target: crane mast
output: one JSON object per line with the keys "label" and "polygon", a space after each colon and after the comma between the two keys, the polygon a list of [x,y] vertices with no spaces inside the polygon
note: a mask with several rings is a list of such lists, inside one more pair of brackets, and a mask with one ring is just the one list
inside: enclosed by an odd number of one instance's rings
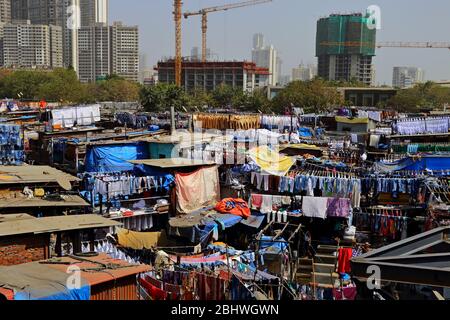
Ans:
{"label": "crane mast", "polygon": [[174,0],[174,8],[175,32],[175,82],[177,86],[181,86],[182,62],[182,28],[181,24],[182,20],[182,0]]}

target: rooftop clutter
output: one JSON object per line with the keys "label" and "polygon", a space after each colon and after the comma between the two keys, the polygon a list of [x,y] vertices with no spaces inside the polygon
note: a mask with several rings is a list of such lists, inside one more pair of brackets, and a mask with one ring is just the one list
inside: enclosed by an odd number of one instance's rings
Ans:
{"label": "rooftop clutter", "polygon": [[[447,178],[450,172],[449,156],[445,148],[448,137],[448,116],[410,117],[391,112],[361,108],[343,108],[324,114],[305,115],[203,114],[179,114],[175,122],[186,129],[173,132],[160,130],[172,121],[163,114],[142,114],[126,110],[107,114],[95,106],[78,106],[45,110],[42,121],[18,124],[23,134],[24,166],[0,168],[1,201],[0,229],[14,218],[23,231],[11,229],[4,235],[27,261],[9,261],[0,278],[0,294],[11,299],[99,299],[101,295],[95,295],[96,285],[104,283],[103,291],[108,293],[108,282],[99,274],[114,271],[135,294],[120,299],[174,300],[351,300],[356,298],[358,282],[353,276],[353,260],[373,249],[416,236],[424,231],[449,225]],[[68,292],[60,287],[58,270],[67,264],[83,267],[83,285],[79,292]],[[67,228],[59,229],[45,222],[53,216],[74,219]],[[40,242],[38,253],[20,250],[18,240]],[[30,280],[37,271],[52,275],[38,283]],[[82,222],[93,214],[103,220],[94,225]],[[23,219],[22,213],[40,220],[34,224]],[[29,290],[18,292],[13,290],[23,284],[29,285]],[[36,295],[40,288],[54,288],[44,295]],[[7,275],[22,275],[20,281]],[[7,264],[0,257],[0,265]]]}

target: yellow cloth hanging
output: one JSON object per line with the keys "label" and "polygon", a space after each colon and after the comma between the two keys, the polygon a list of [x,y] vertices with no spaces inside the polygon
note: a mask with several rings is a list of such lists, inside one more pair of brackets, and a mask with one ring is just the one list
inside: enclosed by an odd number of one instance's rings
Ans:
{"label": "yellow cloth hanging", "polygon": [[128,248],[136,250],[150,249],[162,244],[165,238],[165,233],[157,232],[137,232],[119,228],[117,228],[117,232],[118,240],[119,245]]}

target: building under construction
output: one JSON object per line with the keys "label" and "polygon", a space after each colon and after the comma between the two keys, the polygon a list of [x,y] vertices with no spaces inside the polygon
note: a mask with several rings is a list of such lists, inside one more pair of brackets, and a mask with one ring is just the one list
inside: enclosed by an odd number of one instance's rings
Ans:
{"label": "building under construction", "polygon": [[317,23],[316,48],[316,55],[318,58],[318,74],[322,79],[347,81],[356,80],[371,85],[374,80],[374,69],[372,63],[372,59],[375,55],[376,41],[376,30],[368,29],[368,18],[359,13],[343,15],[333,14],[326,18],[321,18]]}
{"label": "building under construction", "polygon": [[[270,74],[268,69],[257,67],[254,62],[239,61],[205,62],[187,61],[183,61],[182,66],[182,86],[187,91],[198,89],[210,91],[223,84],[235,88],[242,88],[243,91],[252,92],[256,89],[267,87]],[[159,82],[164,83],[175,83],[175,65],[174,60],[169,60],[165,61],[160,61],[157,66]]]}

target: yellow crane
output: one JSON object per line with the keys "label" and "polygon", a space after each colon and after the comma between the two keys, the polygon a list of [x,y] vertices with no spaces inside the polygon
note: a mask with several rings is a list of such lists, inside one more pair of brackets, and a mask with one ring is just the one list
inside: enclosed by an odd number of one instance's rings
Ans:
{"label": "yellow crane", "polygon": [[207,58],[207,34],[208,14],[213,12],[226,11],[232,9],[256,5],[265,3],[272,2],[272,0],[254,0],[250,1],[247,1],[219,6],[205,8],[195,12],[187,12],[183,14],[186,19],[192,16],[202,15],[202,23],[201,27],[202,31],[202,62],[206,62]]}
{"label": "yellow crane", "polygon": [[175,82],[177,86],[181,86],[182,56],[182,28],[181,24],[182,18],[182,0],[174,0],[174,11],[173,11],[175,23],[175,44],[176,42],[175,49]]}

